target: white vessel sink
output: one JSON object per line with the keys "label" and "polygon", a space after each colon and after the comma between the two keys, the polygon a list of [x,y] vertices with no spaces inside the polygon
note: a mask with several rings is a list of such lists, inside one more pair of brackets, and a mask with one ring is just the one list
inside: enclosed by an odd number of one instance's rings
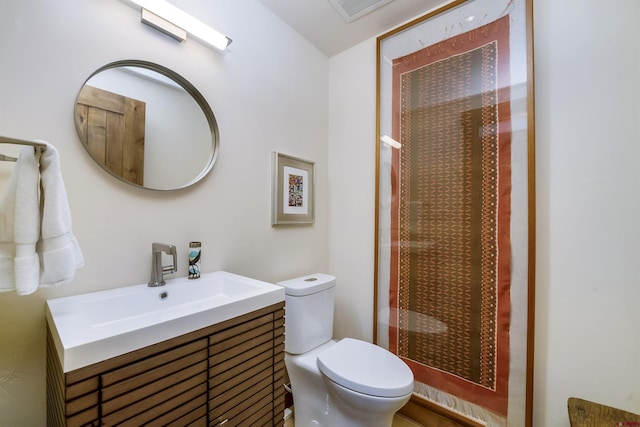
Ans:
{"label": "white vessel sink", "polygon": [[48,300],[46,308],[46,317],[64,373],[166,340],[284,301],[284,287],[226,272],[205,273],[197,280],[181,278],[167,280],[165,286],[151,287],[143,284]]}

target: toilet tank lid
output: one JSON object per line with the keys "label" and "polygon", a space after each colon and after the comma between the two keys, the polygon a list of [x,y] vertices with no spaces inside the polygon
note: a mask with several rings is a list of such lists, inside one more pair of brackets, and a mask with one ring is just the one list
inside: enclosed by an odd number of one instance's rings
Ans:
{"label": "toilet tank lid", "polygon": [[336,279],[335,277],[327,274],[317,273],[301,277],[279,282],[277,284],[285,288],[285,294],[292,296],[301,296],[308,295],[323,291],[334,287]]}

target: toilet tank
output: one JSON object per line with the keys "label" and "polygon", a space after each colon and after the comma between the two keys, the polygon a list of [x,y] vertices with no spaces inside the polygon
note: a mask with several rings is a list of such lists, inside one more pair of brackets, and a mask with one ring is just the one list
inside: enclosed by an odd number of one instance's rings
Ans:
{"label": "toilet tank", "polygon": [[334,298],[336,277],[325,274],[318,273],[276,283],[285,288],[285,351],[291,354],[302,354],[332,339],[333,331]]}

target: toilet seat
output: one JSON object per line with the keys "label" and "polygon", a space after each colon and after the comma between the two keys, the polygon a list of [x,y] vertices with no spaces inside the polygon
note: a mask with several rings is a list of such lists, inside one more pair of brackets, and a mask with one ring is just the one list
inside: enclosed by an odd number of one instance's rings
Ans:
{"label": "toilet seat", "polygon": [[381,397],[397,397],[407,395],[413,391],[413,375],[409,367],[395,355],[380,347],[367,342],[353,339],[345,338],[317,355],[317,365],[320,371],[331,380],[344,387],[360,393]]}

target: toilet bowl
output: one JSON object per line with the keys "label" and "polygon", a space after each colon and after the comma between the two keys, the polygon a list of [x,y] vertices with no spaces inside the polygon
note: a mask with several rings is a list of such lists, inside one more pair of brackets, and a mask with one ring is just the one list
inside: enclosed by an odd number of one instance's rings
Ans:
{"label": "toilet bowl", "polygon": [[413,388],[413,374],[407,365],[395,355],[380,347],[364,341],[348,338],[337,341],[332,338],[335,277],[322,274],[315,274],[277,283],[285,288],[285,362],[292,389],[294,405],[294,415],[296,427],[314,426],[335,427],[390,427],[395,413],[410,399]]}

